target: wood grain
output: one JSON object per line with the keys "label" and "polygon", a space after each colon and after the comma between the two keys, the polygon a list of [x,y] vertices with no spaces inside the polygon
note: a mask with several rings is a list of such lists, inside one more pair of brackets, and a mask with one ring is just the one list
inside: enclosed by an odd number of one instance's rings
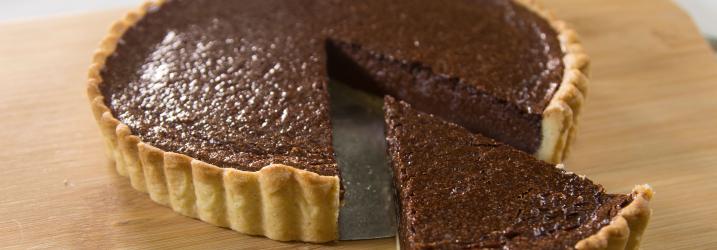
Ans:
{"label": "wood grain", "polygon": [[[85,73],[91,53],[111,22],[119,17],[124,9],[83,15],[0,25],[0,161],[4,163],[0,175],[0,247],[25,248],[263,248],[271,249],[300,248],[391,249],[394,245],[394,239],[347,242],[324,245],[276,242],[263,238],[246,236],[181,216],[150,201],[146,194],[132,190],[127,180],[117,175],[103,154],[102,143],[84,96]],[[628,192],[636,183],[651,183],[657,192],[654,201],[654,216],[644,240],[644,249],[717,249],[717,97],[717,65],[715,58],[686,14],[666,0],[544,0],[545,4],[579,31],[593,60],[592,75],[587,104],[581,119],[578,140],[568,161],[568,168],[603,184],[610,192]]]}

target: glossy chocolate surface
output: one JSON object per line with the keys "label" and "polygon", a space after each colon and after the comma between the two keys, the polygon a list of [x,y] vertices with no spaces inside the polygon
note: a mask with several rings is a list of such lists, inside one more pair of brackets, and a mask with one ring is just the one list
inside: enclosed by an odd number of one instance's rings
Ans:
{"label": "glossy chocolate surface", "polygon": [[[496,0],[451,1],[413,0],[384,1],[374,0],[360,1],[338,0],[316,1],[248,0],[173,0],[151,11],[124,35],[102,73],[104,81],[101,88],[113,113],[145,142],[165,150],[182,153],[219,166],[254,171],[270,163],[282,163],[326,175],[337,175],[331,142],[327,87],[331,67],[325,47],[332,41],[360,45],[363,50],[409,66],[403,69],[411,75],[429,74],[446,78],[462,85],[439,85],[447,89],[463,86],[455,92],[492,98],[498,103],[527,117],[524,127],[501,126],[523,131],[511,138],[526,138],[527,142],[516,142],[520,148],[531,151],[539,143],[540,115],[558,86],[562,75],[562,53],[555,33],[544,20],[510,1]],[[447,109],[446,113],[459,109],[462,101],[454,101],[450,91],[436,92],[432,87],[415,89],[457,108]],[[488,115],[465,112],[474,121]],[[392,93],[404,99],[411,99],[412,93]],[[507,117],[519,117],[511,114],[503,114]]]}
{"label": "glossy chocolate surface", "polygon": [[399,238],[403,249],[446,248],[530,249],[572,249],[578,241],[596,233],[600,228],[608,224],[613,216],[631,201],[631,197],[624,195],[605,194],[602,186],[536,159],[526,153],[478,134],[473,134],[461,127],[444,121],[430,115],[416,111],[406,104],[387,97],[386,106],[387,136],[400,208],[399,217]]}

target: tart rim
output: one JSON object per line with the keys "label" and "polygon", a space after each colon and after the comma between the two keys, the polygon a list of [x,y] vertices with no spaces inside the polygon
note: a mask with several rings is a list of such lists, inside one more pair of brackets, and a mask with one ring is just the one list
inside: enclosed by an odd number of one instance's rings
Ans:
{"label": "tart rim", "polygon": [[[113,54],[122,35],[149,11],[162,5],[167,0],[147,0],[138,8],[127,13],[124,17],[113,24],[95,52],[88,72],[87,93],[94,116],[104,137],[106,154],[114,161],[117,172],[121,175],[129,177],[133,189],[148,193],[153,201],[169,207],[180,214],[250,235],[262,235],[275,240],[285,241],[326,242],[338,240],[338,213],[340,205],[340,181],[338,176],[326,176],[280,164],[271,164],[258,171],[245,171],[232,168],[223,168],[198,160],[186,155],[165,151],[142,142],[138,136],[132,134],[130,128],[113,116],[99,87],[102,82],[101,71],[105,66],[107,58]],[[513,0],[542,17],[556,30],[564,55],[563,59],[564,69],[563,80],[543,112],[541,145],[535,155],[540,159],[553,163],[559,162],[566,157],[568,145],[574,140],[578,115],[583,102],[586,89],[589,60],[574,31],[532,0]],[[603,228],[595,235],[580,241],[576,249],[613,249],[609,248],[590,248],[602,242],[612,242],[630,228],[646,225],[647,220],[635,219],[634,214],[645,214],[652,192],[648,185],[638,197],[645,197],[638,208],[633,208],[622,217],[622,211],[633,205],[637,200],[621,211],[620,215],[627,223],[615,222]],[[630,238],[639,240],[640,235],[630,234]]]}

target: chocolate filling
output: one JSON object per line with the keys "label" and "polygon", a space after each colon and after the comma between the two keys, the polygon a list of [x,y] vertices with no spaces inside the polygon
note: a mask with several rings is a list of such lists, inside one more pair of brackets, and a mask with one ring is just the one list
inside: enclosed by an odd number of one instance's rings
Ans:
{"label": "chocolate filling", "polygon": [[511,1],[500,0],[440,1],[427,0],[365,1],[334,0],[319,1],[247,0],[173,0],[151,11],[123,35],[114,54],[109,57],[102,75],[104,80],[101,89],[113,114],[145,142],[164,150],[181,153],[218,166],[255,171],[270,163],[281,163],[325,175],[338,175],[332,150],[327,88],[329,76],[380,94],[391,94],[416,104],[419,108],[497,138],[529,152],[535,152],[540,144],[542,112],[562,80],[562,53],[556,33],[545,20]]}
{"label": "chocolate filling", "polygon": [[608,224],[619,210],[631,202],[632,198],[626,195],[606,194],[602,186],[534,158],[528,154],[478,134],[473,134],[464,128],[412,109],[408,104],[387,97],[385,106],[387,129],[387,137],[399,202],[399,239],[403,249],[454,248],[525,249],[572,249],[578,241],[596,233],[602,227]]}
{"label": "chocolate filling", "polygon": [[417,109],[439,116],[444,119],[461,125],[474,132],[479,132],[522,150],[533,153],[539,148],[541,141],[542,114],[531,114],[523,111],[515,105],[500,100],[462,81],[458,78],[434,73],[431,68],[419,63],[405,63],[363,50],[360,46],[337,42],[329,42],[327,46],[329,75],[333,78],[350,84],[354,87],[380,95],[390,95],[415,105]]}

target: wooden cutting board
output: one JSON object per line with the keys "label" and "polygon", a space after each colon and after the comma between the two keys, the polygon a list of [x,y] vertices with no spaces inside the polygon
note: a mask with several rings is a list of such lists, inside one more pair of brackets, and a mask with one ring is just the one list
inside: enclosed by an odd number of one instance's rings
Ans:
{"label": "wooden cutting board", "polygon": [[[104,155],[99,133],[91,116],[85,95],[85,73],[91,53],[111,22],[120,17],[125,10],[112,11],[0,25],[0,194],[0,247],[29,248],[165,248],[192,247],[208,249],[219,248],[304,248],[389,249],[394,247],[394,239],[346,242],[323,245],[277,242],[263,238],[247,236],[175,214],[170,209],[151,202],[145,194],[133,190],[126,179],[117,175]],[[717,242],[717,60],[686,14],[666,0],[544,0],[545,4],[578,29],[593,60],[592,74],[587,105],[581,118],[578,140],[567,163],[570,170],[587,175],[613,192],[628,192],[636,183],[651,183],[655,189],[654,215],[644,239],[644,249],[716,249]]]}

